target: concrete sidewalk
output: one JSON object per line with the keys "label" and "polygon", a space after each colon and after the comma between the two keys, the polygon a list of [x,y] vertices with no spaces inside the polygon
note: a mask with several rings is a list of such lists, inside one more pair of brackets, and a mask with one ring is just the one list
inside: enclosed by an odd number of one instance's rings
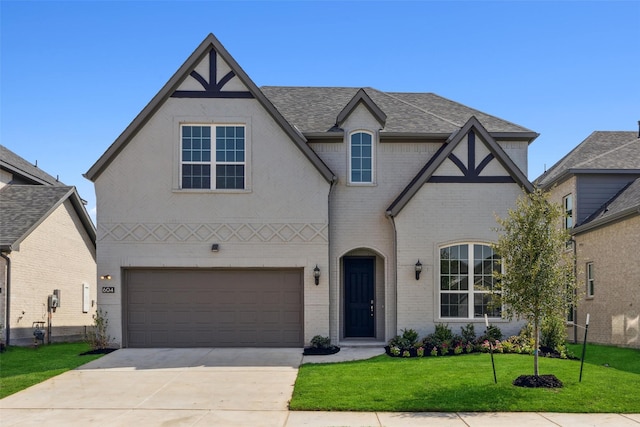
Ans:
{"label": "concrete sidewalk", "polygon": [[287,411],[300,363],[319,363],[363,359],[383,353],[379,348],[346,348],[332,356],[302,356],[301,349],[122,349],[68,372],[0,400],[0,426],[84,426],[90,423],[101,426],[268,426],[278,427],[311,426],[489,426],[493,427],[566,426],[640,427],[640,415],[529,413],[396,413],[310,412]]}

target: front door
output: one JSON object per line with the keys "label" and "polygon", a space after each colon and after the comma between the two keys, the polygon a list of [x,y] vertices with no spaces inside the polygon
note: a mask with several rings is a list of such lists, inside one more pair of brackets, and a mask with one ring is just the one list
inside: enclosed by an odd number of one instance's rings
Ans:
{"label": "front door", "polygon": [[375,337],[375,332],[374,327],[375,323],[374,284],[374,274],[375,258],[371,257],[344,257],[344,286],[345,308],[345,337]]}

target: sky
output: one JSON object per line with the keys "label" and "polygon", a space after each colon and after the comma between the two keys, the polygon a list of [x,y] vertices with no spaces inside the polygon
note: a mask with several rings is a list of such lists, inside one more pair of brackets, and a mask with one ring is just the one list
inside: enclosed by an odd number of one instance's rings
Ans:
{"label": "sky", "polygon": [[210,32],[214,34],[257,85],[373,87],[386,92],[431,92],[533,130],[541,135],[530,145],[528,175],[532,181],[597,129],[637,131],[640,113],[640,1],[296,1],[22,1],[0,0],[0,143],[68,185],[76,186],[95,222],[95,195],[93,183],[82,176],[100,157]]}

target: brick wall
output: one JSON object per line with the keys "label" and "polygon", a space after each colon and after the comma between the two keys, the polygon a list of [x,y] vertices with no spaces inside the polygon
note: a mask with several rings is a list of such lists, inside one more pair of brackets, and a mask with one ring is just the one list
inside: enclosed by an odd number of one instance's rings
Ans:
{"label": "brick wall", "polygon": [[95,311],[95,305],[89,308],[88,313],[83,313],[83,283],[90,284],[91,300],[96,300],[96,278],[95,249],[68,199],[45,219],[20,245],[19,250],[15,250],[9,255],[12,261],[11,268],[11,344],[29,344],[33,342],[32,322],[39,321],[48,322],[47,297],[57,288],[61,291],[60,307],[52,314],[51,323],[54,329],[50,340],[54,341],[82,339],[85,327],[93,323],[92,315]]}
{"label": "brick wall", "polygon": [[[577,324],[585,325],[586,313],[590,314],[588,342],[640,348],[640,246],[640,216],[636,215],[627,219],[574,236],[577,243],[577,274],[579,297]],[[586,297],[586,265],[590,261],[593,265],[595,293],[593,297]],[[577,338],[582,339],[583,333],[580,329]]]}

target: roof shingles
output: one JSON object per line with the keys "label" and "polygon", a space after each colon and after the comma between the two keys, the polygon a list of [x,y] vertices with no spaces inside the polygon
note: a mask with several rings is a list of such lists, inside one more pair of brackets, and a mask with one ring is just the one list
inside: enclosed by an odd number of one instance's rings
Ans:
{"label": "roof shingles", "polygon": [[547,188],[573,171],[623,170],[635,170],[640,171],[640,139],[634,131],[595,131],[575,148],[543,174],[536,179],[536,183],[543,188]]}
{"label": "roof shingles", "polygon": [[[364,88],[365,92],[388,117],[382,133],[434,133],[451,134],[459,129],[473,116],[477,117],[490,132],[512,132],[533,133],[530,130],[431,93],[409,93],[385,92],[370,88]],[[287,120],[304,133],[320,133],[330,131],[336,123],[337,115],[361,88],[333,87],[303,87],[265,86],[260,89]]]}
{"label": "roof shingles", "polygon": [[0,247],[7,248],[20,242],[52,209],[65,200],[74,191],[74,187],[62,186],[28,185],[6,185],[0,192],[1,207],[0,212]]}

